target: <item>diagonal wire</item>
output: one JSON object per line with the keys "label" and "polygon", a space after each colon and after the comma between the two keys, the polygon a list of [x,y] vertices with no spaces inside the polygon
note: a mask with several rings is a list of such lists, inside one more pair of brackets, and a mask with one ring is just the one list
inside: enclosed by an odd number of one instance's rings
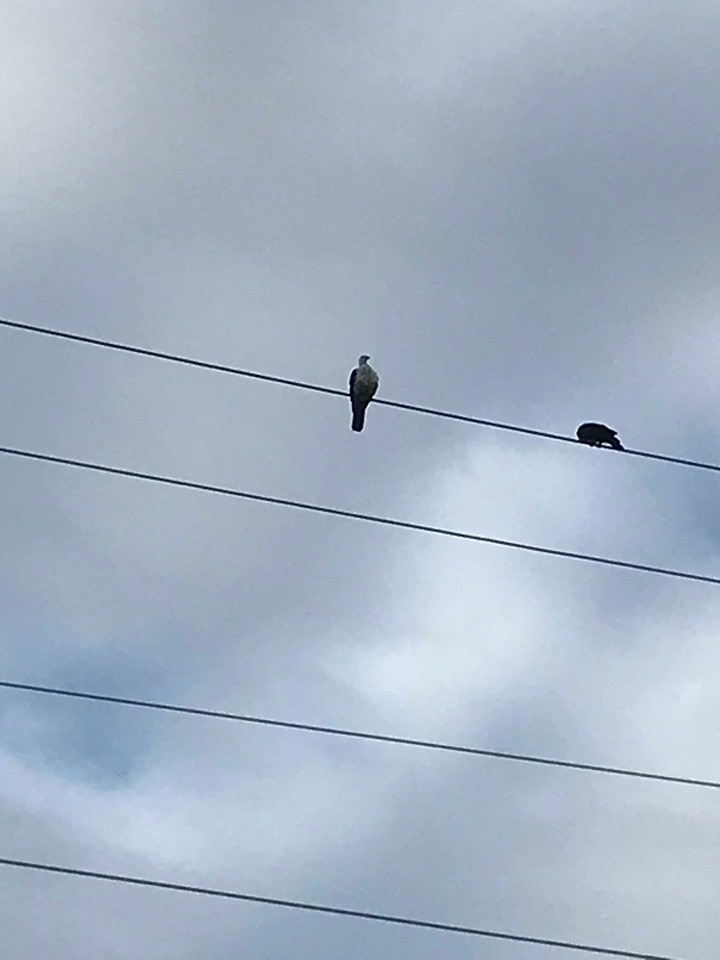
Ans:
{"label": "diagonal wire", "polygon": [[413,919],[391,915],[247,894],[204,887],[59,866],[0,857],[0,864],[7,866],[70,876],[110,881],[124,884],[189,893],[345,917],[486,938],[552,947],[575,951],[635,960],[675,960],[667,956],[594,946],[574,942],[493,931],[467,926]]}
{"label": "diagonal wire", "polygon": [[[206,370],[214,371],[320,393],[347,398],[347,391],[306,382],[257,372],[233,366],[201,360],[167,352],[149,349],[37,325],[24,323],[0,317],[0,326],[90,345],[125,353],[157,359]],[[574,444],[579,442],[573,437],[487,419],[376,397],[372,401],[374,405],[380,405],[436,417]],[[625,448],[622,453],[647,459],[716,472],[720,472],[720,465],[657,453]]]}
{"label": "diagonal wire", "polygon": [[436,534],[457,539],[506,547],[544,555],[578,560],[620,568],[662,575],[674,578],[714,584],[720,584],[720,577],[666,568],[529,544],[412,522],[266,495],[248,492],[221,486],[175,478],[69,458],[9,447],[0,446],[0,453],[21,458],[70,466],[95,472],[138,479],[176,487],[213,493],[251,501],[273,504],[316,513],[364,521],[404,529]]}
{"label": "diagonal wire", "polygon": [[219,494],[256,502],[268,503],[316,513],[364,521],[404,529],[436,534],[457,539],[506,547],[544,555],[578,560],[620,568],[662,575],[674,578],[714,584],[720,584],[719,577],[683,571],[529,544],[384,517],[267,495],[258,494],[226,487],[175,478],[69,458],[29,451],[17,448],[0,446],[0,453],[27,459],[71,466],[95,472],[144,480],[171,486]]}
{"label": "diagonal wire", "polygon": [[416,747],[473,756],[518,761],[533,764],[685,785],[720,789],[720,782],[716,781],[662,774],[622,768],[548,758],[487,749],[469,747],[419,739],[370,733],[343,728],[274,719],[250,715],[129,698],[30,684],[0,680],[0,688],[5,689],[51,695],[87,701],[129,706],[206,718],[218,719],[292,730],[323,734],[368,741]]}

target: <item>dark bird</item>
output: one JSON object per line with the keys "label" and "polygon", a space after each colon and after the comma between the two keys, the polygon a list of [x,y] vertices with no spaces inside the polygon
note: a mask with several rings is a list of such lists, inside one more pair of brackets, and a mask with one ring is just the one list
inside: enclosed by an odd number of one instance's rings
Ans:
{"label": "dark bird", "polygon": [[379,377],[377,373],[368,363],[369,355],[361,355],[358,361],[358,365],[351,373],[349,381],[349,393],[353,417],[352,422],[352,431],[359,432],[363,430],[366,409],[377,391],[379,383]]}
{"label": "dark bird", "polygon": [[624,450],[624,448],[619,440],[615,431],[605,425],[597,423],[589,423],[583,423],[577,430],[577,437],[580,442],[592,446],[600,447],[606,444],[616,450]]}

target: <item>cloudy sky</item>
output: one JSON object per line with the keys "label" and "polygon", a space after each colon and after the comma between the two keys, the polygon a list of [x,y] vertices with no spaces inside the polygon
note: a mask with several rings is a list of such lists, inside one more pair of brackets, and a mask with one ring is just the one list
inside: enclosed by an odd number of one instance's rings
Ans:
{"label": "cloudy sky", "polygon": [[[0,37],[0,315],[342,388],[359,353],[371,353],[385,397],[571,434],[583,419],[610,422],[628,446],[718,462],[718,341],[720,13],[712,0],[487,0],[306,1],[6,0]],[[716,587],[527,554],[4,457],[0,678],[717,780],[720,593]],[[0,855],[687,958],[709,960],[717,955],[720,812],[715,792],[2,691],[0,695]],[[362,435],[351,434],[345,400],[142,359],[1,329],[0,444],[567,549],[719,575],[720,487],[714,475],[375,406]],[[559,951],[0,868],[3,959],[364,960],[541,960]]]}

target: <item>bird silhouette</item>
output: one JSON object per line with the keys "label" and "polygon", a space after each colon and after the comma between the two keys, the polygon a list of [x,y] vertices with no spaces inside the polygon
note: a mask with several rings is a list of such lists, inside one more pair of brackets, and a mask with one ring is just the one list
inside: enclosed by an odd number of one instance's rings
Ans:
{"label": "bird silhouette", "polygon": [[616,432],[607,426],[599,423],[588,422],[581,425],[577,430],[577,437],[580,442],[592,446],[600,447],[606,444],[616,450],[625,450],[617,436]]}

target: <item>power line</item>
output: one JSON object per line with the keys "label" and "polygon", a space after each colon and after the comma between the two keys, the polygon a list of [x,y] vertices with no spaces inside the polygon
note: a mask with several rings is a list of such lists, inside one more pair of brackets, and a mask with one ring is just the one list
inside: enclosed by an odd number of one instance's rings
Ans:
{"label": "power line", "polygon": [[[176,354],[149,349],[46,327],[14,321],[0,317],[1,326],[131,354],[272,383],[315,392],[347,398],[347,391],[282,377],[256,372],[228,365],[205,361]],[[576,438],[550,432],[442,410],[380,398],[373,398],[373,405],[380,405],[436,417],[569,443],[578,444]],[[625,448],[622,452],[633,456],[700,469],[720,472],[720,465],[650,452]]]}
{"label": "power line", "polygon": [[397,916],[315,904],[299,901],[267,897],[203,887],[65,867],[0,857],[0,864],[8,866],[57,874],[116,882],[131,885],[189,893],[339,916],[467,935],[564,949],[634,960],[677,960],[671,957],[588,945],[579,943],[485,930],[473,927],[406,918]]}
{"label": "power line", "polygon": [[640,771],[631,769],[560,760],[529,755],[455,745],[434,741],[364,732],[343,728],[274,719],[250,715],[150,701],[0,680],[0,688],[45,694],[88,701],[136,707],[200,717],[225,720],[285,729],[331,735],[347,738],[409,746],[467,755],[516,761],[539,765],[607,774],[677,784],[720,789],[720,782]]}
{"label": "power line", "polygon": [[620,568],[662,575],[674,578],[716,584],[720,584],[720,578],[711,576],[551,548],[405,521],[266,495],[258,494],[220,486],[168,477],[149,473],[14,448],[0,446],[0,453],[22,458],[71,466],[96,472],[144,480],[176,487],[214,493],[257,502],[268,503],[316,513],[353,519],[399,528],[435,534],[462,540],[501,546],[539,554],[578,560]]}

